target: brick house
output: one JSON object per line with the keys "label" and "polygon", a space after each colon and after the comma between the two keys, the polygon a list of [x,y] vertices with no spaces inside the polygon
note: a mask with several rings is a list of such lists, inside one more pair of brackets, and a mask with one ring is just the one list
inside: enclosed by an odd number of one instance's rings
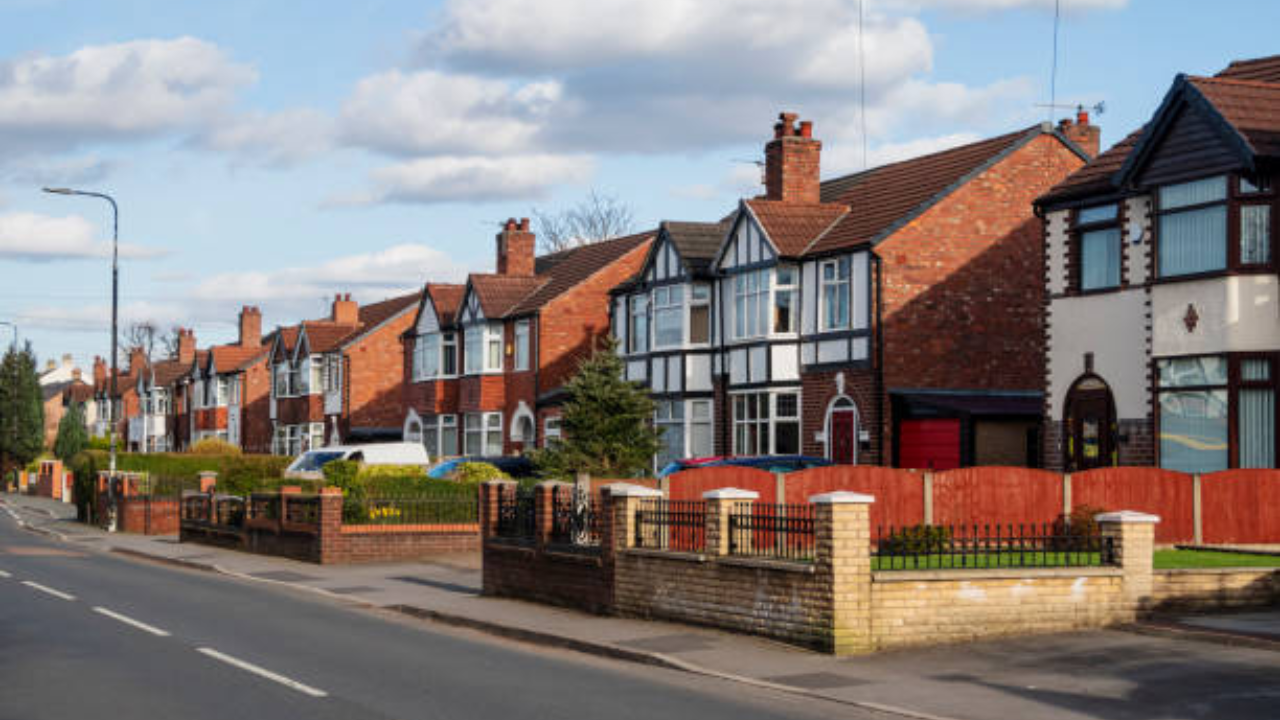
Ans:
{"label": "brick house", "polygon": [[631,379],[647,383],[659,402],[659,419],[673,439],[661,459],[707,454],[705,344],[693,341],[694,308],[704,301],[698,284],[710,282],[711,329],[712,453],[740,455],[804,453],[841,462],[943,468],[976,464],[1036,464],[1042,395],[1040,228],[1031,211],[1032,200],[1095,154],[1099,132],[1086,121],[1033,127],[972,144],[820,182],[821,142],[812,136],[812,125],[784,112],[765,150],[765,196],[740,202],[701,280],[690,266],[706,256],[681,249],[678,234],[666,233],[637,279],[615,292],[612,321]]}
{"label": "brick house", "polygon": [[177,348],[174,356],[153,362],[146,362],[145,355],[141,355],[141,371],[135,375],[136,391],[139,401],[139,413],[128,419],[127,447],[139,452],[166,452],[184,450],[188,442],[187,381],[197,360],[196,341],[193,331],[189,329],[178,329]]}
{"label": "brick house", "polygon": [[470,275],[464,286],[427,284],[419,310],[404,343],[405,395],[408,408],[403,420],[403,437],[421,439],[432,457],[455,455],[486,456],[521,452],[558,435],[563,385],[609,329],[608,291],[636,272],[651,242],[652,232],[617,238],[538,257],[528,219],[510,220],[496,238],[496,273]]}
{"label": "brick house", "polygon": [[1280,336],[1273,214],[1280,131],[1280,56],[1235,62],[1214,77],[1177,76],[1149,122],[1037,200],[1047,236],[1044,279],[1047,300],[1045,374],[1046,457],[1050,466],[1072,471],[1108,465],[1151,465],[1195,473],[1240,467],[1275,468],[1278,440],[1275,415]]}
{"label": "brick house", "polygon": [[192,370],[189,395],[190,407],[189,434],[193,443],[208,437],[223,439],[249,453],[266,453],[271,451],[272,431],[269,403],[271,373],[268,363],[272,338],[263,338],[261,334],[261,311],[258,307],[244,306],[238,316],[238,342],[214,346],[198,358]]}
{"label": "brick house", "polygon": [[93,403],[93,387],[82,380],[80,369],[73,369],[68,379],[40,383],[44,412],[44,443],[46,448],[52,448],[60,424],[68,409],[74,404],[85,404],[86,430],[90,429],[94,410]]}
{"label": "brick house", "polygon": [[271,445],[272,453],[295,455],[310,448],[353,442],[400,440],[404,411],[403,382],[403,359],[400,336],[412,323],[421,293],[417,292],[360,307],[348,294],[334,297],[330,318],[279,329],[274,336],[269,357],[271,372],[269,415],[273,430]]}

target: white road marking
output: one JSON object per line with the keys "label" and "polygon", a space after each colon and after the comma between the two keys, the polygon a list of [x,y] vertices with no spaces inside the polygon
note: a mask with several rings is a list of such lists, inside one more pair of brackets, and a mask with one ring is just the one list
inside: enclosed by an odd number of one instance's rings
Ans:
{"label": "white road marking", "polygon": [[268,679],[313,697],[327,697],[327,692],[293,680],[242,660],[229,656],[207,647],[201,647],[196,650],[205,655],[225,663]]}
{"label": "white road marking", "polygon": [[0,578],[12,578],[11,574],[3,570],[0,570]]}
{"label": "white road marking", "polygon": [[94,606],[93,611],[154,635],[162,637],[168,637],[170,633],[166,631],[99,606]]}
{"label": "white road marking", "polygon": [[22,581],[22,584],[37,590],[68,601],[75,601],[75,596],[29,581]]}

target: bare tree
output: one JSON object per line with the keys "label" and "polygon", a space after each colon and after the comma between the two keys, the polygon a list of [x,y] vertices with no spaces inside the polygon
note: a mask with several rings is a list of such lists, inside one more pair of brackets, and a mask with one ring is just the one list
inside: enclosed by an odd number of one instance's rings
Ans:
{"label": "bare tree", "polygon": [[142,349],[148,361],[152,358],[156,343],[160,339],[160,332],[155,322],[148,320],[131,322],[127,327],[124,334],[124,347],[129,348],[137,347]]}
{"label": "bare tree", "polygon": [[540,245],[545,252],[555,252],[628,234],[634,230],[634,214],[630,207],[614,196],[601,194],[593,190],[573,207],[558,212],[548,213],[535,208],[533,214],[537,221]]}
{"label": "bare tree", "polygon": [[179,341],[183,328],[177,325],[173,325],[158,339],[165,352],[167,357],[178,357]]}

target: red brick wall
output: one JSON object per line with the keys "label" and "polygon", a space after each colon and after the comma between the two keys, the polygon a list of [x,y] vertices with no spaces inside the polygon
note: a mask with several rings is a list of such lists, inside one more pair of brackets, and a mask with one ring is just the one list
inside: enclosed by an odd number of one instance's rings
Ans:
{"label": "red brick wall", "polygon": [[1084,162],[1052,136],[1040,136],[997,163],[877,246],[884,263],[885,377],[886,387],[1042,390],[1044,353],[1041,325],[1043,313],[1042,223],[1033,216],[1032,201]]}
{"label": "red brick wall", "polygon": [[217,407],[213,408],[203,408],[194,411],[195,415],[195,428],[198,430],[225,430],[228,425],[228,409],[225,407]]}
{"label": "red brick wall", "polygon": [[160,499],[152,499],[144,497],[131,497],[119,500],[119,530],[123,532],[151,535],[173,535],[179,532],[179,502],[176,498]]}
{"label": "red brick wall", "polygon": [[[825,432],[825,426],[827,407],[838,396],[836,380],[837,371],[804,373],[802,377],[802,454],[824,458],[826,454],[826,445],[815,440],[815,434]],[[844,393],[857,405],[859,429],[870,432],[870,448],[865,448],[859,443],[858,464],[882,464],[882,453],[879,445],[880,435],[877,431],[877,413],[875,373],[869,370],[843,370],[844,380]]]}
{"label": "red brick wall", "polygon": [[277,422],[282,425],[294,425],[311,422],[323,422],[325,418],[323,410],[323,394],[312,394],[301,396],[281,398],[277,398]]}
{"label": "red brick wall", "polygon": [[576,372],[579,362],[589,354],[609,332],[609,290],[638,271],[650,247],[651,240],[639,246],[606,267],[602,268],[588,279],[550,302],[542,308],[537,325],[537,362],[539,370],[538,387],[540,393],[545,393],[561,386]]}
{"label": "red brick wall", "polygon": [[401,427],[406,413],[404,400],[405,368],[404,348],[399,337],[413,324],[414,313],[411,307],[364,336],[344,353],[344,417],[347,427]]}
{"label": "red brick wall", "polygon": [[502,411],[505,407],[505,399],[506,381],[504,375],[497,374],[465,376],[456,381],[458,389],[458,412],[463,413]]}

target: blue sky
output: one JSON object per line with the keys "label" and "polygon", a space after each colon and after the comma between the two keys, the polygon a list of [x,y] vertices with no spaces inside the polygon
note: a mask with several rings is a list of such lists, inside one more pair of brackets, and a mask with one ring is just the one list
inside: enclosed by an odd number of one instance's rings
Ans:
{"label": "blue sky", "polygon": [[[0,320],[16,322],[42,358],[69,352],[83,365],[107,348],[109,209],[96,201],[42,195],[40,185],[70,185],[112,193],[121,204],[123,322],[139,319],[194,327],[201,346],[231,340],[240,304],[261,305],[267,327],[321,315],[336,291],[373,301],[431,280],[454,280],[492,265],[492,238],[501,219],[569,206],[593,189],[627,202],[642,227],[664,219],[715,220],[756,189],[754,167],[777,111],[798,110],[824,142],[825,177],[862,167],[859,77],[866,72],[868,162],[873,165],[1016,129],[1045,118],[1049,90],[1053,0],[866,0],[862,34],[866,67],[859,64],[856,0],[648,0],[469,0],[465,2],[288,3],[227,0],[215,3],[0,0],[0,245]],[[1099,121],[1106,146],[1147,120],[1177,72],[1212,74],[1233,59],[1275,54],[1276,3],[1063,0],[1057,101],[1107,104]]]}

